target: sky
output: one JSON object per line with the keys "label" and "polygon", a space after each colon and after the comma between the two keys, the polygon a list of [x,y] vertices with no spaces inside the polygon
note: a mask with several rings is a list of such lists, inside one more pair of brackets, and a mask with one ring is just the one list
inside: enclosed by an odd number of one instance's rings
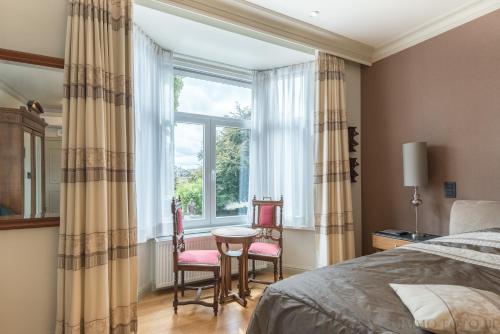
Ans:
{"label": "sky", "polygon": [[197,157],[198,153],[203,149],[203,126],[198,124],[177,123],[175,127],[175,165],[187,169],[195,169],[203,164],[199,161]]}
{"label": "sky", "polygon": [[[236,102],[239,102],[242,107],[251,106],[251,89],[246,87],[188,77],[184,77],[183,81],[184,83],[179,99],[179,112],[184,112],[224,117],[234,110]],[[203,147],[203,126],[198,124],[177,124],[175,128],[175,165],[187,169],[192,169],[203,165],[198,160],[197,155]]]}

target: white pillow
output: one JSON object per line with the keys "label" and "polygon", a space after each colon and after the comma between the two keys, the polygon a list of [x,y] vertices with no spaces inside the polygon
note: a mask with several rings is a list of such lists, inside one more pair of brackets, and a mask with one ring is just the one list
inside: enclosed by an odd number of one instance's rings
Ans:
{"label": "white pillow", "polygon": [[423,285],[389,284],[412,314],[415,320],[416,326],[435,333],[471,333],[478,334],[495,333],[500,333],[500,296],[492,292],[462,286],[452,285]]}

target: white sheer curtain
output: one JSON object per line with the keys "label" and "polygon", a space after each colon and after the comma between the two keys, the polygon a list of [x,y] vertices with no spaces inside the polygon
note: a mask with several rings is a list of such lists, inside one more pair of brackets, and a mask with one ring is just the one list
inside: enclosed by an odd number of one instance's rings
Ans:
{"label": "white sheer curtain", "polygon": [[314,62],[270,70],[255,72],[253,84],[253,102],[250,159],[250,182],[249,199],[255,195],[259,198],[267,196],[277,199],[280,195],[284,195],[284,225],[295,227],[313,227],[313,171],[314,135],[313,131],[314,113]]}
{"label": "white sheer curtain", "polygon": [[172,53],[161,48],[135,25],[134,30],[134,91],[136,159],[135,163],[137,195],[138,242],[144,242],[158,235],[165,235],[171,233],[169,228],[171,219],[170,214],[170,202],[173,192],[173,182],[174,178],[173,161],[173,76]]}

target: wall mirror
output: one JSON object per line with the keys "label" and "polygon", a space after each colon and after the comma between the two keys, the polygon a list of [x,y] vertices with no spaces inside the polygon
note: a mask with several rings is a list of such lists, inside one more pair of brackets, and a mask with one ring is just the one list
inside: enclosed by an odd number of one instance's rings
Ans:
{"label": "wall mirror", "polygon": [[0,49],[0,229],[11,228],[22,228],[44,226],[56,226],[59,222],[59,195],[62,131],[63,59],[41,56]]}

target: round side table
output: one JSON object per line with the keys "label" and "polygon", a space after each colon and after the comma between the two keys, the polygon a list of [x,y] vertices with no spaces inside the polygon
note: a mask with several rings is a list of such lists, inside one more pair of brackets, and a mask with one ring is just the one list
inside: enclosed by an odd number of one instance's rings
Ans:
{"label": "round side table", "polygon": [[[212,230],[211,232],[215,239],[219,251],[221,255],[221,283],[220,302],[221,304],[228,301],[236,301],[241,305],[245,307],[247,303],[246,296],[250,294],[248,286],[248,250],[250,245],[258,234],[258,230],[244,227],[222,227]],[[238,293],[232,291],[231,274],[231,258],[238,258],[239,276]],[[229,244],[240,244],[241,248],[237,250],[229,250]],[[226,246],[224,250],[223,244]]]}

